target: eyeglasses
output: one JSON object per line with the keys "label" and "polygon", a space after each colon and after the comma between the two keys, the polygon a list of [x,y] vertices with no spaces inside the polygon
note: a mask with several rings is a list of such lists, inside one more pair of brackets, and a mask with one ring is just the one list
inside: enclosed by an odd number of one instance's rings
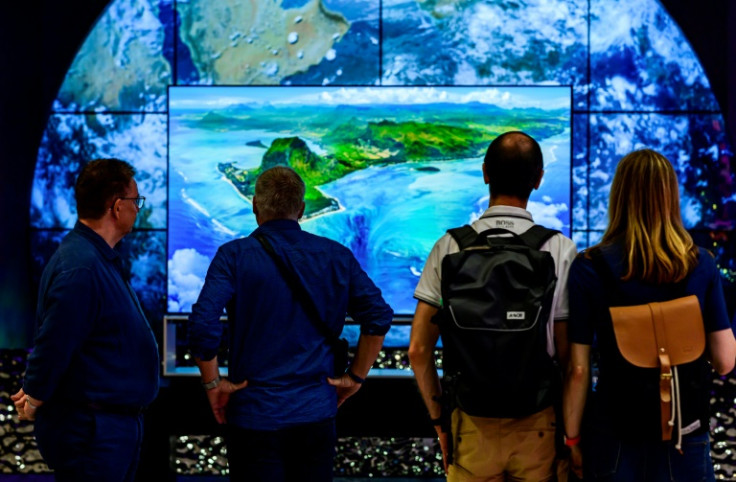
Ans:
{"label": "eyeglasses", "polygon": [[140,211],[144,205],[144,203],[146,199],[144,196],[138,196],[136,197],[120,197],[117,199],[124,200],[133,200],[136,206]]}

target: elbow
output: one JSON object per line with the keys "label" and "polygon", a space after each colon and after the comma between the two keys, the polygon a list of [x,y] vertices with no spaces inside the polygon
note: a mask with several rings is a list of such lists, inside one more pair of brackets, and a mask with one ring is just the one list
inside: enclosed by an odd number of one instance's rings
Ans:
{"label": "elbow", "polygon": [[408,354],[409,359],[411,366],[418,366],[427,363],[431,357],[433,352],[432,348],[420,344],[414,343],[410,343]]}
{"label": "elbow", "polygon": [[589,376],[590,371],[590,367],[586,364],[576,364],[570,363],[569,367],[568,367],[566,379],[568,384],[580,384],[587,380]]}
{"label": "elbow", "polygon": [[736,360],[732,359],[728,361],[722,360],[714,361],[713,366],[715,370],[719,375],[723,376],[728,374],[733,371],[736,364]]}
{"label": "elbow", "polygon": [[720,375],[726,375],[735,369],[736,361],[736,340],[731,329],[725,329],[709,333],[708,338],[708,342],[707,355],[715,371]]}

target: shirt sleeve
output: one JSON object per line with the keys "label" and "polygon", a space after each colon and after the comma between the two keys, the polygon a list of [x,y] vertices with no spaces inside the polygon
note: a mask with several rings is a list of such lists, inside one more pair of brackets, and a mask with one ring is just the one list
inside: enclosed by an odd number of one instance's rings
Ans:
{"label": "shirt sleeve", "polygon": [[570,268],[577,254],[577,249],[574,243],[569,238],[559,235],[560,239],[557,256],[555,256],[556,262],[556,267],[557,283],[556,287],[557,293],[554,311],[554,319],[557,321],[566,321],[569,317],[569,296],[568,279]]}
{"label": "shirt sleeve", "polygon": [[232,298],[235,290],[235,278],[233,268],[234,264],[230,262],[228,253],[221,247],[217,252],[208,270],[203,287],[197,301],[193,306],[188,325],[188,341],[191,352],[196,357],[203,360],[210,360],[216,356],[219,350],[223,329],[223,324],[220,319],[227,304]]}
{"label": "shirt sleeve", "polygon": [[454,247],[454,251],[458,250],[457,244],[448,233],[437,241],[430,252],[426,262],[419,281],[414,293],[414,297],[435,307],[439,308],[442,302],[441,287],[441,268],[442,260]]}
{"label": "shirt sleeve", "polygon": [[69,368],[72,358],[89,336],[93,328],[99,308],[99,295],[92,271],[87,268],[75,268],[58,274],[45,292],[40,294],[41,298],[39,305],[40,319],[32,353],[29,357],[24,384],[24,391],[34,398],[45,401],[51,397]]}
{"label": "shirt sleeve", "polygon": [[[567,286],[568,286],[569,295],[568,340],[573,343],[592,345],[594,338],[594,318],[596,314],[596,300],[603,299],[602,287],[593,269],[591,261],[587,259],[582,255],[578,255],[571,264]],[[600,291],[595,291],[597,286]]]}
{"label": "shirt sleeve", "polygon": [[347,310],[349,315],[361,325],[361,334],[370,335],[385,335],[389,330],[393,317],[393,311],[383,298],[381,293],[356,260],[351,254],[350,269],[351,273],[348,303]]}
{"label": "shirt sleeve", "polygon": [[705,329],[708,333],[725,329],[731,327],[728,316],[722,285],[721,278],[713,257],[708,252],[704,253],[701,252],[701,258],[711,274],[711,281],[709,289],[706,292],[706,296],[704,313],[705,317],[704,321]]}

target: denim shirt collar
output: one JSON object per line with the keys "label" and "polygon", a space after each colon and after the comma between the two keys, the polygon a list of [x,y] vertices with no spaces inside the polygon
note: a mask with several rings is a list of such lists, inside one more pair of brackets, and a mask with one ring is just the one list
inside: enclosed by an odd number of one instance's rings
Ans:
{"label": "denim shirt collar", "polygon": [[86,239],[94,245],[97,249],[107,260],[112,261],[116,260],[119,256],[118,252],[111,248],[105,240],[97,233],[92,229],[79,221],[77,221],[74,227],[73,231]]}
{"label": "denim shirt collar", "polygon": [[276,219],[265,222],[255,231],[265,230],[266,231],[273,231],[296,230],[301,230],[301,227],[298,222],[293,220],[287,219]]}

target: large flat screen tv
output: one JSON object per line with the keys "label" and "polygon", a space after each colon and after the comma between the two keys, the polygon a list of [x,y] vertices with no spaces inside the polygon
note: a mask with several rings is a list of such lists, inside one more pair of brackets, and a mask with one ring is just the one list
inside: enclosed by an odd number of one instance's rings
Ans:
{"label": "large flat screen tv", "polygon": [[474,221],[488,205],[489,195],[480,170],[485,150],[494,137],[509,130],[523,130],[541,142],[545,163],[544,184],[533,194],[528,207],[537,222],[570,235],[571,205],[571,87],[171,87],[169,91],[168,310],[173,313],[189,313],[200,291],[210,262],[220,244],[247,235],[257,227],[251,204],[256,178],[264,168],[278,164],[291,165],[304,179],[307,185],[305,217],[300,222],[304,230],[336,240],[349,247],[397,314],[405,316],[414,312],[413,292],[433,243],[448,229]]}

